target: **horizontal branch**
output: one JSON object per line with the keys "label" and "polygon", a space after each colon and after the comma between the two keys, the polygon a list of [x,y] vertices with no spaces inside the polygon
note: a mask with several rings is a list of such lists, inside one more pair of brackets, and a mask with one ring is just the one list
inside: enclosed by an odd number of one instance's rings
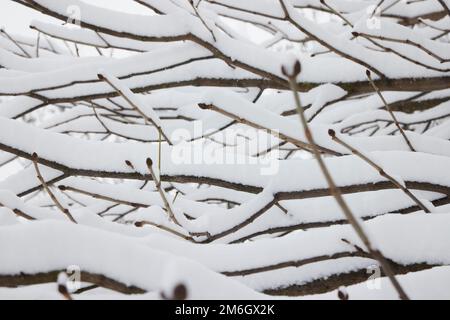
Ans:
{"label": "horizontal branch", "polygon": [[[14,275],[0,275],[0,287],[8,287],[12,288],[21,286],[34,285],[48,283],[56,283],[58,276],[63,270],[53,271],[43,273],[29,274],[22,273]],[[146,292],[146,291],[135,286],[129,286],[114,279],[98,274],[82,271],[80,279],[83,282],[94,284],[100,287],[108,289],[125,294],[141,294]]]}

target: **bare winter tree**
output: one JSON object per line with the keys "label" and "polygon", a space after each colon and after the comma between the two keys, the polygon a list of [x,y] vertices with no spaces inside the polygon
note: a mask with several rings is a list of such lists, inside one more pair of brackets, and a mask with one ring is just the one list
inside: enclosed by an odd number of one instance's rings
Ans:
{"label": "bare winter tree", "polygon": [[315,294],[334,299],[449,297],[450,261],[450,191],[450,1],[438,0],[133,0],[142,7],[141,15],[114,11],[79,0],[11,0],[50,17],[56,22],[32,21],[30,35],[18,35],[3,27],[0,43],[0,296],[102,297],[101,288],[111,289],[114,297],[131,294],[164,299],[265,298],[269,295],[309,296]]}

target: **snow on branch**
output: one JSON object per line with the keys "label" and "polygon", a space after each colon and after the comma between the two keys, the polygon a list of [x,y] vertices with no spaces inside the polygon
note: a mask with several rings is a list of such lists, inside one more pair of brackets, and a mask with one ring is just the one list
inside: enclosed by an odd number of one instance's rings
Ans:
{"label": "snow on branch", "polygon": [[[218,0],[184,1],[134,0],[138,13],[121,10],[113,2],[105,8],[80,0],[22,0],[14,2],[43,15],[30,22],[29,34],[20,34],[7,24],[0,33],[0,298],[42,296],[60,299],[137,297],[152,299],[272,299],[276,296],[315,297],[338,299],[448,297],[450,201],[450,18],[446,1],[310,0]],[[380,276],[381,290],[371,291],[371,272]]]}

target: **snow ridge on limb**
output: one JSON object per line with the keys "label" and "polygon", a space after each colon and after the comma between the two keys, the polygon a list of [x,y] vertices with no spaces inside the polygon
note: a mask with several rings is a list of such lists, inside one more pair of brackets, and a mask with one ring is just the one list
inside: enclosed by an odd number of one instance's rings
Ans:
{"label": "snow ridge on limb", "polygon": [[[308,296],[326,292],[326,297],[355,299],[369,297],[362,289],[368,277],[367,270],[381,261],[398,293],[381,289],[380,297],[417,297],[418,281],[432,274],[445,283],[448,276],[448,215],[450,203],[450,141],[448,34],[450,17],[439,1],[233,0],[173,1],[137,0],[142,12],[132,14],[96,6],[83,1],[22,0],[18,3],[64,22],[60,24],[32,21],[32,36],[17,35],[6,27],[0,35],[0,236],[0,260],[0,286],[22,286],[14,289],[0,288],[0,296],[43,296],[68,299],[99,298],[106,287],[110,298],[136,297],[156,299],[221,298],[269,299],[271,294]],[[73,293],[63,272],[69,262],[70,251],[87,286]],[[448,296],[448,288],[440,289],[439,283],[429,282],[437,296]],[[79,17],[66,10],[74,3],[82,11]],[[31,254],[35,243],[42,258]],[[338,189],[341,206],[334,200]]]}

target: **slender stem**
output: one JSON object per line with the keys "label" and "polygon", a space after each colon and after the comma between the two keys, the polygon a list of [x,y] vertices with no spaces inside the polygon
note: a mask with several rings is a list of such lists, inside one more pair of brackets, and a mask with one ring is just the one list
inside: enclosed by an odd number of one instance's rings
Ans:
{"label": "slender stem", "polygon": [[195,6],[192,2],[191,4],[194,11],[196,15],[199,19],[203,25],[208,31],[211,35],[215,43],[217,40],[212,29],[208,26],[205,20],[203,19],[198,10],[198,6],[200,2],[196,5]]}
{"label": "slender stem", "polygon": [[412,192],[396,179],[392,176],[385,172],[385,170],[373,161],[356,149],[336,136],[335,131],[330,129],[329,134],[333,140],[351,151],[355,155],[363,160],[378,171],[380,175],[389,180],[397,187],[400,189],[409,197],[423,210],[427,213],[430,213],[430,211]]}
{"label": "slender stem", "polygon": [[[152,160],[149,158],[147,158],[146,163],[148,169],[150,173],[155,184],[155,186],[159,193],[171,220],[175,222],[178,226],[182,226],[177,220],[170,204],[163,189],[162,188],[160,180],[159,180],[154,171],[152,166],[153,164]],[[125,162],[127,166],[134,170],[135,170],[134,165],[128,160]]]}
{"label": "slender stem", "polygon": [[38,32],[36,46],[36,58],[39,58],[39,54],[40,42],[41,32]]}
{"label": "slender stem", "polygon": [[152,166],[153,164],[151,159],[147,158],[146,164],[149,171],[155,183],[155,185],[163,201],[167,211],[168,212],[170,217],[177,225],[181,226],[181,225],[176,218],[171,206],[162,187],[161,182],[158,178],[154,171]]}
{"label": "slender stem", "polygon": [[445,0],[438,0],[438,1],[444,9],[449,17],[450,17],[450,9],[444,1]]}
{"label": "slender stem", "polygon": [[7,31],[1,28],[0,29],[0,33],[2,33],[12,42],[13,42],[15,46],[19,48],[26,57],[31,58],[30,54],[12,37],[11,37]]}
{"label": "slender stem", "polygon": [[389,113],[393,119],[395,124],[396,125],[411,151],[415,152],[416,151],[412,145],[410,141],[406,135],[403,129],[400,125],[395,115],[392,111],[389,105],[385,99],[381,92],[374,82],[371,76],[371,74],[369,70],[367,70],[366,73],[368,79],[370,83],[382,101],[386,109]]}
{"label": "slender stem", "polygon": [[185,235],[177,231],[167,227],[153,222],[147,221],[139,221],[135,222],[135,224],[136,227],[141,227],[145,225],[150,225],[154,227],[158,228],[175,235],[186,240],[193,242],[195,242],[192,237],[188,236]]}
{"label": "slender stem", "polygon": [[298,60],[294,67],[294,71],[291,75],[283,68],[283,72],[288,78],[291,89],[293,93],[296,107],[298,113],[304,130],[305,135],[310,145],[312,146],[313,152],[321,170],[322,171],[329,186],[330,192],[334,197],[341,208],[345,216],[361,240],[368,250],[371,256],[379,262],[382,268],[400,297],[400,299],[405,300],[409,299],[407,295],[397,280],[393,271],[388,261],[379,250],[374,247],[359,221],[354,215],[344,199],[339,189],[336,185],[326,165],[323,160],[314,140],[314,138],[310,129],[302,106],[300,100],[296,78],[301,70],[301,66]]}
{"label": "slender stem", "polygon": [[346,23],[351,27],[353,28],[353,24],[340,13],[328,4],[327,4],[325,0],[320,0],[320,2],[336,15],[339,17]]}
{"label": "slender stem", "polygon": [[116,203],[116,204],[120,204],[129,206],[135,208],[147,208],[150,206],[147,204],[127,201],[118,199],[100,194],[98,193],[90,192],[69,186],[65,185],[58,185],[58,189],[63,192],[69,191],[88,196],[92,197],[96,199],[99,199]]}
{"label": "slender stem", "polygon": [[[20,210],[16,208],[17,209],[12,209],[10,208],[16,215],[23,218],[27,220],[36,220],[36,219]],[[5,206],[4,206],[0,201],[0,207],[7,207]]]}
{"label": "slender stem", "polygon": [[161,176],[161,166],[162,160],[161,162],[162,152],[162,132],[161,128],[158,128],[159,133],[158,146],[158,171],[159,175],[158,176],[161,181],[162,181]]}
{"label": "slender stem", "polygon": [[145,121],[150,123],[154,125],[161,133],[164,137],[164,139],[170,144],[168,145],[172,145],[172,143],[168,136],[167,136],[159,125],[157,125],[155,121],[149,117],[132,101],[129,98],[121,89],[116,86],[106,77],[100,74],[98,76],[100,80],[102,80],[106,82],[123,97],[132,108],[142,116]]}
{"label": "slender stem", "polygon": [[37,175],[37,177],[41,183],[44,189],[48,194],[59,210],[69,218],[72,222],[77,223],[75,219],[73,217],[68,209],[63,207],[62,205],[48,186],[40,172],[37,160],[38,160],[38,156],[37,153],[33,153],[32,157],[32,161]]}

